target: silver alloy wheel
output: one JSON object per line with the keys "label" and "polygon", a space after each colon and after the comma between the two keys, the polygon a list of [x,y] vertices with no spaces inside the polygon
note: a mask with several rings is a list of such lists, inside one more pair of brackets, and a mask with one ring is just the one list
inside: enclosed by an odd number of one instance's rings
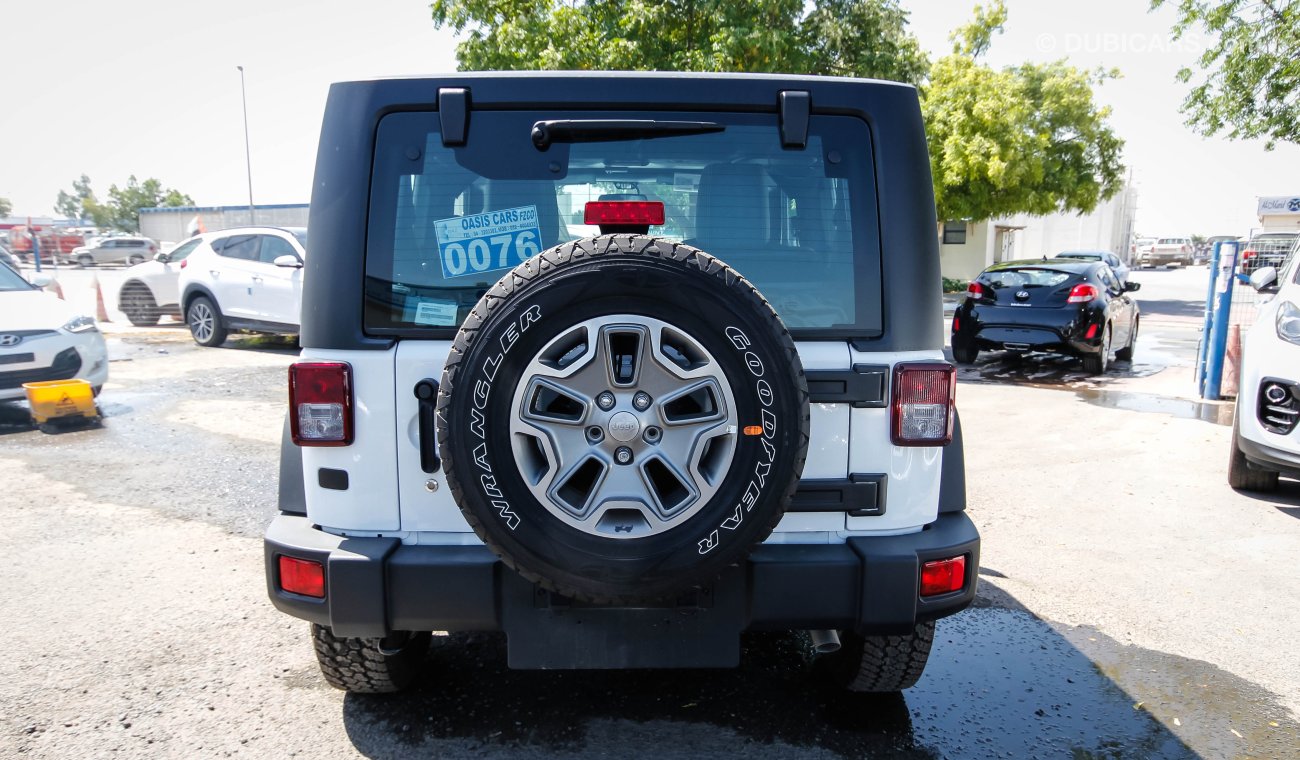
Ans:
{"label": "silver alloy wheel", "polygon": [[206,342],[212,338],[215,328],[215,316],[207,304],[201,301],[192,305],[189,311],[189,324],[193,337],[200,343]]}
{"label": "silver alloy wheel", "polygon": [[[640,538],[665,532],[689,520],[716,492],[730,467],[738,439],[736,407],[730,384],[718,362],[700,343],[669,323],[639,315],[613,315],[580,322],[550,341],[527,366],[514,393],[510,431],[514,458],[530,491],[549,512],[568,525],[589,534],[609,538]],[[615,402],[606,409],[596,399],[608,392]]]}

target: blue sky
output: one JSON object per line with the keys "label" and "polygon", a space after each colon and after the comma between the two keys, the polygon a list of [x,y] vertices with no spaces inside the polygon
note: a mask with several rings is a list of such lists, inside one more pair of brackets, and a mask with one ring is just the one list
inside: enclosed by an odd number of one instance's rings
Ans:
{"label": "blue sky", "polygon": [[[101,195],[131,174],[156,177],[209,206],[247,202],[238,65],[246,67],[255,202],[288,203],[309,201],[316,145],[327,88],[331,81],[386,75],[425,74],[455,70],[454,41],[448,32],[435,30],[422,0],[374,0],[364,3],[329,0],[227,0],[212,4],[150,0],[86,1],[20,0],[6,4],[7,98],[0,116],[0,197],[9,197],[18,214],[51,215],[56,194],[85,172]],[[1171,12],[1148,13],[1143,0],[1072,3],[1010,0],[1007,32],[996,39],[988,61],[997,65],[1065,57],[1080,67],[1119,67],[1125,77],[1101,88],[1100,99],[1114,108],[1113,124],[1127,142],[1126,156],[1139,190],[1138,229],[1152,234],[1243,234],[1254,224],[1255,196],[1300,193],[1300,146],[1283,146],[1268,154],[1260,144],[1201,138],[1183,126],[1178,107],[1184,89],[1172,79],[1179,66],[1192,62],[1203,41],[1168,42]],[[912,15],[911,29],[934,56],[948,52],[948,32],[969,17],[973,1],[903,0]]]}

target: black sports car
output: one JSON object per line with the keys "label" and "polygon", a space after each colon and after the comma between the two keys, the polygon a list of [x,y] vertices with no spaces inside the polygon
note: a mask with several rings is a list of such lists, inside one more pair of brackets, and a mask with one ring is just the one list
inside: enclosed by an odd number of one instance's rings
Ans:
{"label": "black sports car", "polygon": [[1121,283],[1105,263],[1053,259],[1009,261],[988,268],[969,284],[966,298],[954,314],[952,325],[952,354],[958,363],[973,363],[981,350],[1038,351],[1080,356],[1086,372],[1097,375],[1105,371],[1112,353],[1120,360],[1131,360],[1139,326],[1139,308],[1129,293],[1140,288],[1137,282]]}

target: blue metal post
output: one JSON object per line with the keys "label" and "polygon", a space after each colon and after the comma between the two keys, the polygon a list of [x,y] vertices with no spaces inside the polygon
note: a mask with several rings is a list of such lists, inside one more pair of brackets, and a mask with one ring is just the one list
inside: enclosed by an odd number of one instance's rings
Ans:
{"label": "blue metal post", "polygon": [[1237,256],[1237,244],[1233,242],[1224,242],[1220,251],[1217,283],[1214,296],[1215,306],[1207,356],[1206,382],[1203,397],[1210,400],[1219,400],[1221,396],[1220,391],[1226,347],[1233,286],[1235,282],[1234,274]]}
{"label": "blue metal post", "polygon": [[38,273],[42,271],[40,247],[38,236],[36,232],[29,225],[28,229],[31,239],[35,265],[35,269]]}
{"label": "blue metal post", "polygon": [[1214,301],[1216,280],[1222,242],[1213,243],[1212,253],[1209,264],[1209,274],[1202,332],[1198,347],[1198,355],[1195,374],[1198,393],[1204,397],[1206,373],[1206,361],[1214,311]]}

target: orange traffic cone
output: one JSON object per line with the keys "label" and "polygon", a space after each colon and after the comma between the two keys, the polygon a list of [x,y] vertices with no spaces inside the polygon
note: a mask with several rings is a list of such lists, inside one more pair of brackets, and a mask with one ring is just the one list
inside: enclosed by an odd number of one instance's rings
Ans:
{"label": "orange traffic cone", "polygon": [[66,300],[63,293],[61,286],[58,280],[54,279],[51,283],[50,287],[58,298],[62,300]]}
{"label": "orange traffic cone", "polygon": [[108,316],[106,309],[102,290],[97,275],[93,278],[93,285],[96,291],[96,317],[97,321],[106,323],[111,321]]}

